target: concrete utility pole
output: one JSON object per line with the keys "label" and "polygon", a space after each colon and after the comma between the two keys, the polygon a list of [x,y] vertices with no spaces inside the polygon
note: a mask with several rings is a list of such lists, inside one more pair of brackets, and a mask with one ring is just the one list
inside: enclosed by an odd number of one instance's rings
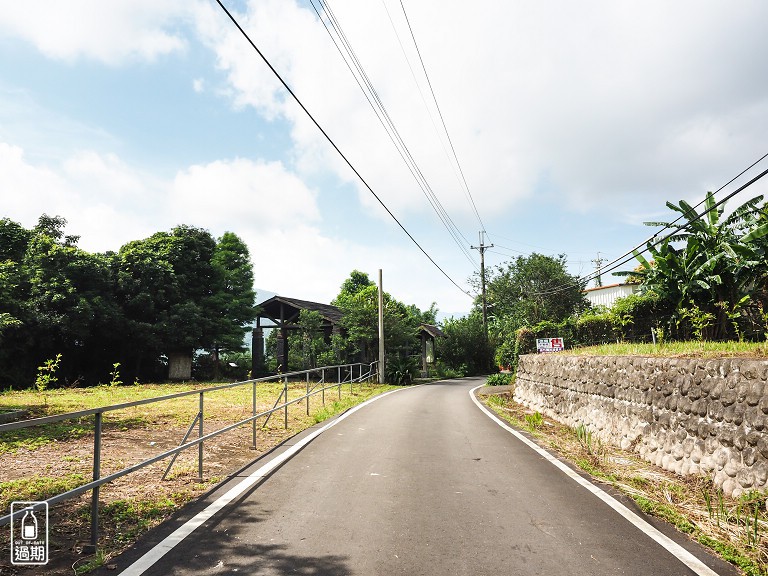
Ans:
{"label": "concrete utility pole", "polygon": [[487,309],[486,286],[484,256],[485,250],[494,246],[493,244],[487,245],[484,244],[484,231],[479,232],[480,245],[476,247],[471,245],[471,248],[479,250],[481,261],[481,280],[482,302],[482,312],[483,326],[486,337],[487,337]]}
{"label": "concrete utility pole", "polygon": [[385,365],[384,350],[384,307],[382,271],[383,270],[379,269],[379,280],[378,303],[378,324],[379,346],[379,363],[378,378],[379,384],[384,384],[384,369]]}

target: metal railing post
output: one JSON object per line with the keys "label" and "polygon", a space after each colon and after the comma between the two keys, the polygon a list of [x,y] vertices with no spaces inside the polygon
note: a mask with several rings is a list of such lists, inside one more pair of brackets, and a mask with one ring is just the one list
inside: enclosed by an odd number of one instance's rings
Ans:
{"label": "metal railing post", "polygon": [[322,384],[323,384],[321,388],[322,396],[322,403],[324,407],[325,405],[325,383],[326,385],[325,376],[325,370],[323,367],[322,372]]}
{"label": "metal railing post", "polygon": [[306,415],[309,416],[310,412],[310,399],[309,395],[310,391],[310,376],[308,371],[306,374],[306,395],[307,393],[306,400]]}
{"label": "metal railing post", "polygon": [[[100,486],[95,486],[92,491],[91,508],[91,532],[89,545],[85,547],[85,552],[91,554],[96,552],[98,541],[99,497]],[[96,481],[100,479],[100,461],[102,422],[102,412],[97,412],[94,416],[94,445],[93,468],[93,480]]]}
{"label": "metal railing post", "polygon": [[288,427],[288,382],[286,377],[283,381],[284,386],[283,390],[285,407],[284,410],[284,428],[287,429]]}
{"label": "metal railing post", "polygon": [[252,414],[254,418],[252,421],[252,442],[251,449],[256,450],[257,446],[256,442],[257,438],[257,426],[255,417],[257,413],[257,386],[256,382],[253,383],[252,398]]}
{"label": "metal railing post", "polygon": [[[198,438],[203,437],[203,422],[204,400],[204,393],[200,391],[199,398],[199,408],[198,431]],[[203,442],[198,443],[198,478],[201,483],[203,480]]]}
{"label": "metal railing post", "polygon": [[338,366],[337,370],[338,374],[337,380],[338,386],[338,392],[339,400],[341,400],[341,381],[342,383],[341,374],[341,366]]}

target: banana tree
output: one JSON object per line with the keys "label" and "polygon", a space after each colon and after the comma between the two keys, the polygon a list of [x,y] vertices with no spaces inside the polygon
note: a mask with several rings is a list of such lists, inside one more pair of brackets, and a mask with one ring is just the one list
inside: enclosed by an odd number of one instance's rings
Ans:
{"label": "banana tree", "polygon": [[[701,331],[703,337],[724,338],[740,335],[738,320],[747,309],[756,293],[764,288],[768,272],[765,238],[768,233],[768,219],[765,214],[765,209],[758,206],[763,200],[762,195],[752,199],[724,217],[724,204],[717,207],[713,193],[708,193],[705,199],[705,213],[701,216],[684,200],[677,205],[667,202],[669,208],[681,214],[687,221],[680,231],[657,244],[649,242],[647,248],[653,259],[651,263],[636,251],[635,255],[642,267],[639,272],[626,272],[619,275],[633,274],[642,278],[643,285],[656,291],[676,306],[676,323],[690,324],[691,310],[697,310],[702,316],[714,318],[712,325],[703,327]],[[651,226],[673,227],[673,223],[659,222],[646,222]]]}

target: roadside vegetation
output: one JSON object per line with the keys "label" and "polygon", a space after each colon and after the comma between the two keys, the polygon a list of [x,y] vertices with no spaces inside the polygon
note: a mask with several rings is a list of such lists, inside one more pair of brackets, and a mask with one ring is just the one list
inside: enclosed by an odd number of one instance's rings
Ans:
{"label": "roadside vegetation", "polygon": [[526,408],[511,399],[511,392],[487,397],[486,402],[498,415],[517,428],[526,431],[541,445],[561,456],[598,481],[612,486],[630,497],[643,512],[661,518],[738,567],[750,576],[765,576],[768,572],[768,514],[766,510],[766,495],[758,492],[749,492],[736,499],[726,497],[721,490],[713,486],[711,478],[703,476],[681,477],[645,462],[635,454],[604,443],[583,424],[574,429]]}
{"label": "roadside vegetation", "polygon": [[762,359],[768,358],[768,342],[744,342],[732,341],[724,342],[702,341],[694,341],[678,342],[674,341],[655,344],[649,343],[611,343],[592,346],[579,347],[568,351],[569,354],[584,355],[610,355],[664,357],[720,358],[729,357],[736,357]]}
{"label": "roadside vegetation", "polygon": [[[77,553],[89,539],[90,493],[52,507],[50,563],[46,572],[53,575],[73,574],[85,573],[104,564],[150,529],[168,518],[182,506],[209,490],[223,479],[300,431],[325,420],[395,386],[362,383],[352,387],[347,383],[328,390],[311,398],[308,415],[306,402],[297,402],[288,409],[288,428],[284,427],[285,413],[279,410],[265,425],[264,418],[258,421],[257,450],[251,450],[252,428],[246,425],[204,443],[204,473],[202,483],[197,478],[197,449],[190,449],[180,455],[165,481],[161,479],[169,460],[151,465],[102,487],[100,497],[100,538],[98,555],[84,556]],[[4,472],[0,484],[0,510],[8,511],[13,500],[42,500],[89,482],[92,473],[93,417],[89,417],[40,427],[0,434],[0,468]],[[198,411],[198,394],[186,397],[105,413],[103,431],[102,475],[122,469],[179,444]],[[149,384],[145,385],[52,390],[44,397],[35,390],[0,392],[0,411],[24,408],[28,417],[51,415],[211,387],[211,384]],[[209,433],[252,414],[252,386],[243,386],[205,395],[204,433]],[[272,407],[283,389],[282,383],[258,383],[257,390],[257,410],[262,411]],[[289,383],[289,401],[306,393],[306,381]],[[8,558],[8,534],[4,531],[0,544],[0,557]]]}

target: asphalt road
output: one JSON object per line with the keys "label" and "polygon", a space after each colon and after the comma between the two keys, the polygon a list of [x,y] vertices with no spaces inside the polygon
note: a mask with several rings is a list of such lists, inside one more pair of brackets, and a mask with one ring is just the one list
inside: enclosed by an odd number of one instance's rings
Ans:
{"label": "asphalt road", "polygon": [[[695,573],[609,506],[495,422],[473,403],[468,391],[483,382],[479,379],[460,379],[400,390],[365,406],[323,432],[281,466],[253,484],[150,565],[144,557],[145,575],[396,575],[608,575],[678,575]],[[279,451],[265,457],[173,523],[152,534],[134,550],[115,560],[118,568],[102,574],[139,574],[129,566],[148,551],[159,556],[155,544],[276,455]],[[733,568],[713,558],[693,543],[684,544],[719,574],[737,574]],[[301,435],[281,451],[301,441]]]}

